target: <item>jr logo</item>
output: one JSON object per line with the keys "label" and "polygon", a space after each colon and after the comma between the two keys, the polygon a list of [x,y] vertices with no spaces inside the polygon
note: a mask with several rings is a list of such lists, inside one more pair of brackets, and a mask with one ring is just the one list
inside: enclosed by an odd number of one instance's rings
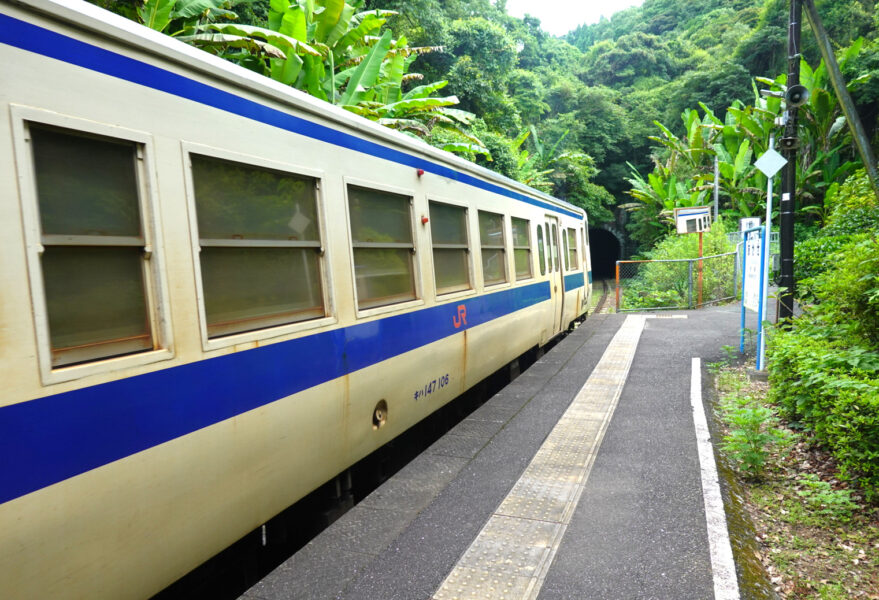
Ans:
{"label": "jr logo", "polygon": [[457,308],[457,315],[453,316],[453,320],[454,326],[457,329],[463,325],[467,325],[466,316],[466,305],[459,305]]}

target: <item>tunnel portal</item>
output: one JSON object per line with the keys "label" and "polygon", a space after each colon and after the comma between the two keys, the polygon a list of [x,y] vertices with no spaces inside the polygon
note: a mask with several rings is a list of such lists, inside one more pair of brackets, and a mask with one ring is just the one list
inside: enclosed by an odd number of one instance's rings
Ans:
{"label": "tunnel portal", "polygon": [[595,228],[589,228],[589,236],[593,275],[593,279],[606,279],[615,277],[615,262],[621,259],[620,252],[621,248],[620,243],[616,236],[608,230]]}

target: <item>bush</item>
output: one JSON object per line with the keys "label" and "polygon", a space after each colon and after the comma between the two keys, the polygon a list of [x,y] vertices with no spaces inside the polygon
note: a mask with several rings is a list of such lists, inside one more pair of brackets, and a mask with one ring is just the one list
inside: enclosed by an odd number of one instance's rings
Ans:
{"label": "bush", "polygon": [[722,415],[729,428],[729,434],[723,437],[722,449],[733,459],[742,472],[755,479],[762,477],[771,448],[785,441],[786,437],[782,430],[778,428],[778,419],[773,409],[762,405],[748,397],[741,398],[735,397],[726,401],[721,405]]}
{"label": "bush", "polygon": [[824,269],[811,279],[810,284],[817,304],[794,322],[791,330],[774,333],[769,346],[771,399],[779,405],[787,417],[812,430],[818,440],[825,444],[838,461],[842,477],[859,481],[870,499],[879,499],[879,238],[853,235],[839,250],[821,258],[816,251],[815,263],[821,261]]}
{"label": "bush", "polygon": [[849,234],[866,233],[879,231],[879,206],[861,206],[842,213],[835,216],[821,232],[822,236],[843,236]]}
{"label": "bush", "polygon": [[834,235],[813,237],[797,243],[795,247],[794,278],[798,283],[797,290],[800,298],[810,301],[814,300],[814,294],[812,290],[814,283],[813,279],[831,268],[834,264],[832,257],[838,251],[855,242],[867,239],[867,235]]}
{"label": "bush", "polygon": [[879,364],[879,353],[863,347],[843,348],[838,342],[828,346],[828,340],[795,330],[775,334],[770,347],[770,399],[781,407],[786,417],[813,431],[817,439],[827,447],[838,461],[842,478],[858,480],[870,500],[879,498],[879,379],[876,375]]}
{"label": "bush", "polygon": [[805,223],[803,222],[796,222],[794,225],[794,237],[795,245],[821,234],[821,230],[820,225],[814,222]]}
{"label": "bush", "polygon": [[829,261],[834,267],[815,278],[813,286],[817,297],[823,305],[817,314],[834,322],[835,327],[850,328],[851,333],[873,347],[879,347],[879,237],[875,237],[854,241],[829,257]]}
{"label": "bush", "polygon": [[877,206],[877,201],[865,169],[861,168],[852,173],[839,188],[832,201],[832,213],[827,224],[832,224],[835,220],[856,209]]}
{"label": "bush", "polygon": [[821,236],[835,236],[851,234],[861,234],[879,231],[879,203],[873,191],[865,170],[860,169],[847,178],[834,197],[832,210],[825,227],[821,232]]}
{"label": "bush", "polygon": [[[672,307],[687,307],[689,288],[688,263],[684,262],[666,263],[648,263],[641,265],[638,275],[624,283],[622,307],[626,309]],[[734,288],[733,275],[735,269],[733,256],[728,259],[716,259],[703,261],[703,303],[731,296]],[[671,234],[660,242],[646,257],[652,260],[694,259],[698,257],[698,236]],[[716,221],[710,231],[703,235],[703,257],[732,252],[736,249],[727,239],[723,221]],[[696,269],[694,262],[694,280]]]}

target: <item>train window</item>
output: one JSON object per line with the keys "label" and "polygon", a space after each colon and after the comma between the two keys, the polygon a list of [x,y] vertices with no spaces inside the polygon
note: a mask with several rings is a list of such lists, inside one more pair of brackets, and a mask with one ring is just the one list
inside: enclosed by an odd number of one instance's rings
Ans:
{"label": "train window", "polygon": [[567,247],[568,255],[567,266],[569,270],[579,270],[578,249],[576,230],[572,228],[567,228]]}
{"label": "train window", "polygon": [[591,266],[590,247],[589,242],[588,231],[585,226],[581,230],[582,234],[583,244],[584,268],[591,270]]}
{"label": "train window", "polygon": [[348,196],[358,306],[361,310],[416,299],[413,256],[415,251],[412,231],[411,198],[403,195],[348,185]]}
{"label": "train window", "polygon": [[564,272],[570,270],[569,263],[568,241],[568,237],[567,232],[565,228],[561,228],[562,250],[561,248],[562,256],[562,266]]}
{"label": "train window", "polygon": [[514,217],[511,220],[512,230],[514,259],[517,279],[526,279],[532,277],[532,266],[530,236],[530,221]]}
{"label": "train window", "polygon": [[553,271],[557,272],[559,271],[558,240],[557,226],[554,222],[552,225],[551,238],[551,251],[552,267]]}
{"label": "train window", "polygon": [[504,219],[503,215],[482,211],[478,212],[484,284],[489,285],[507,282],[504,227]]}
{"label": "train window", "polygon": [[190,154],[200,250],[199,255],[207,336],[213,338],[317,318],[325,316],[320,259],[321,246],[317,210],[316,179],[196,154]]}
{"label": "train window", "polygon": [[31,141],[42,250],[40,257],[52,366],[57,367],[154,349],[156,342],[149,297],[149,254],[141,214],[143,187],[139,161],[142,145],[132,141],[89,135],[69,130],[30,123],[28,127]]}
{"label": "train window", "polygon": [[539,266],[541,275],[546,275],[545,253],[545,245],[542,225],[538,224],[537,227],[537,240],[538,254]]}
{"label": "train window", "polygon": [[472,289],[469,265],[469,249],[467,229],[467,208],[436,202],[429,202],[433,259],[437,295]]}

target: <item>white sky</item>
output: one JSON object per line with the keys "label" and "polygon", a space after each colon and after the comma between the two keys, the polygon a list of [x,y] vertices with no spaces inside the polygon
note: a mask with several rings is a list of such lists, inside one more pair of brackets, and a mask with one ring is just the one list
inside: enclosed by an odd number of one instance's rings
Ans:
{"label": "white sky", "polygon": [[584,23],[589,24],[598,22],[602,15],[609,18],[613,14],[632,6],[642,4],[643,0],[507,0],[507,11],[510,15],[521,18],[527,13],[539,19],[544,30],[555,35],[563,35]]}

